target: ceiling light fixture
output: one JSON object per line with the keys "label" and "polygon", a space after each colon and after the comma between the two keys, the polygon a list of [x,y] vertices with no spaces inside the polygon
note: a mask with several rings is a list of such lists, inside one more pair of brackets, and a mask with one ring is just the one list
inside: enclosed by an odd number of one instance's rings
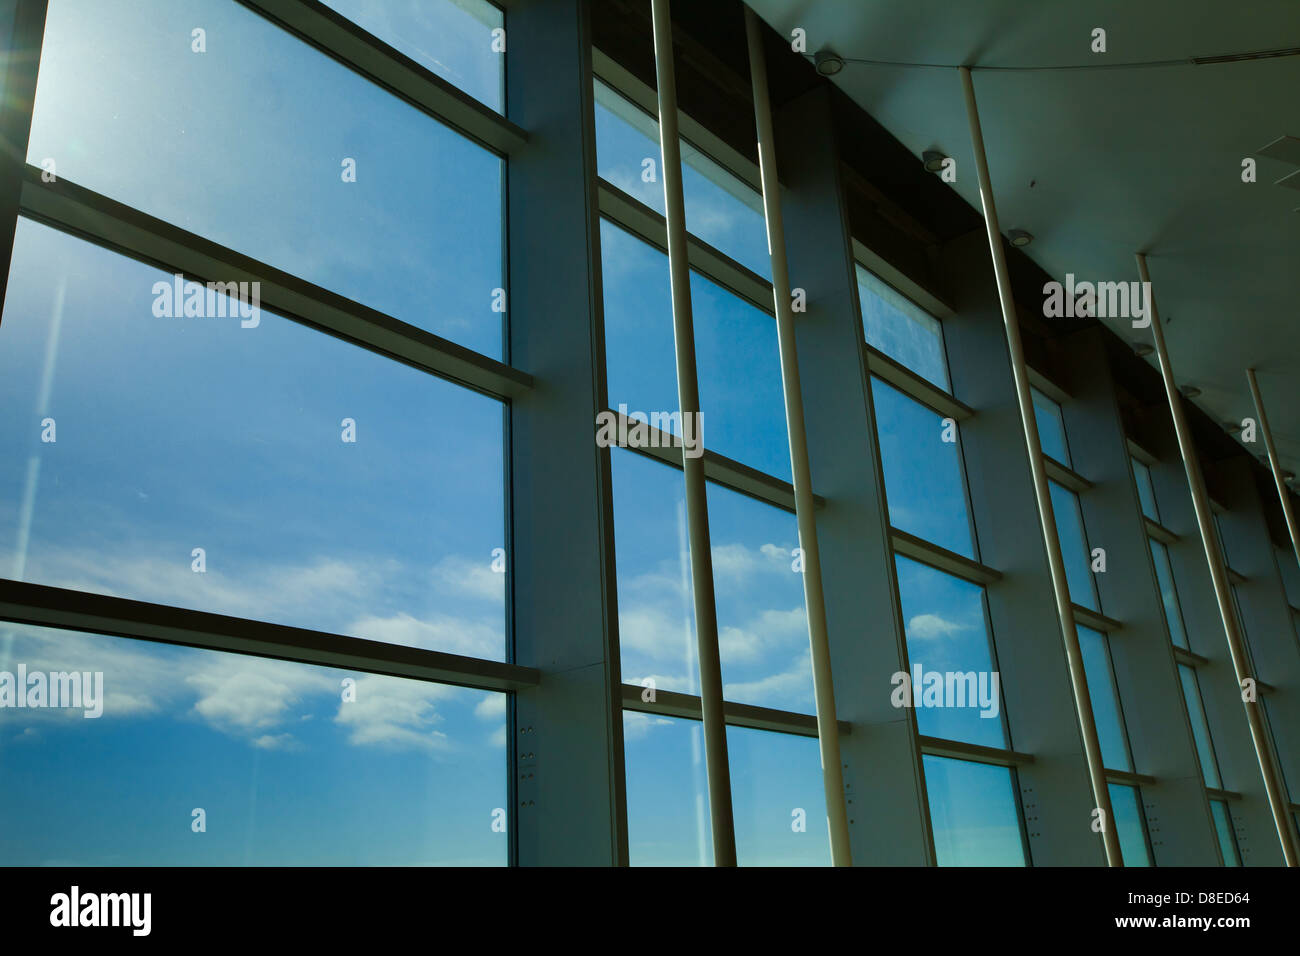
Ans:
{"label": "ceiling light fixture", "polygon": [[1154,350],[1153,346],[1148,343],[1136,343],[1133,347],[1136,355],[1140,357],[1144,357],[1151,354]]}
{"label": "ceiling light fixture", "polygon": [[814,58],[815,67],[818,73],[824,76],[831,76],[840,72],[845,64],[844,58],[828,48],[824,48],[815,53]]}
{"label": "ceiling light fixture", "polygon": [[1026,246],[1032,242],[1034,237],[1027,231],[1020,229],[1011,229],[1008,234],[1011,245],[1018,248]]}
{"label": "ceiling light fixture", "polygon": [[1191,385],[1184,385],[1179,388],[1181,392],[1186,398],[1193,399],[1201,395],[1201,391],[1197,386]]}
{"label": "ceiling light fixture", "polygon": [[934,172],[939,172],[943,167],[944,160],[947,158],[945,154],[936,150],[925,150],[922,155],[924,167],[927,171]]}

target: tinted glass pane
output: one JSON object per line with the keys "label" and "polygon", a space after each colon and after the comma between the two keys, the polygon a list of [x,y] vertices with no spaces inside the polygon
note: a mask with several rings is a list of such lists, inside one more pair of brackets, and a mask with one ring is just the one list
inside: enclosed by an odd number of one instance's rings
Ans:
{"label": "tinted glass pane", "polygon": [[737,727],[728,727],[727,738],[739,865],[758,866],[829,866],[830,850],[818,739]]}
{"label": "tinted glass pane", "polygon": [[1179,647],[1188,648],[1187,636],[1184,629],[1180,606],[1167,550],[1164,544],[1154,539],[1149,539],[1150,546],[1165,615],[1172,642]]}
{"label": "tinted glass pane", "polygon": [[1220,788],[1221,784],[1208,723],[1204,711],[1198,683],[1195,671],[1187,665],[1179,664],[1178,669],[1196,747],[1206,786],[1215,789]]}
{"label": "tinted glass pane", "polygon": [[493,30],[503,28],[502,10],[481,0],[322,0],[329,6],[402,53],[498,112],[503,112],[504,54],[493,51]]}
{"label": "tinted glass pane", "polygon": [[1221,547],[1225,562],[1231,567],[1232,559],[1228,546],[1228,539],[1224,533],[1224,526],[1222,516],[1217,512],[1212,512],[1213,516],[1213,524]]}
{"label": "tinted glass pane", "polygon": [[[507,808],[505,695],[436,684],[176,646],[3,623],[0,628],[0,670],[12,673],[23,664],[29,673],[79,672],[84,690],[99,686],[100,717],[87,719],[84,695],[79,708],[0,708],[0,756],[6,780],[0,791],[0,818],[23,823],[0,828],[0,858],[9,865],[164,866],[505,864],[508,835],[492,828]],[[202,809],[204,830],[198,832],[194,809]],[[356,681],[350,696],[344,680]]]}
{"label": "tinted glass pane", "polygon": [[[826,865],[830,862],[819,752],[816,739],[727,727],[738,862],[742,865]],[[713,860],[701,723],[694,721],[624,711],[624,726],[630,863],[634,865],[707,866]]]}
{"label": "tinted glass pane", "polygon": [[1078,498],[1073,492],[1053,482],[1049,482],[1050,496],[1066,572],[1070,595],[1073,602],[1089,609],[1098,610],[1098,602],[1091,567],[1091,557],[1086,537]]}
{"label": "tinted glass pane", "polygon": [[[501,356],[503,314],[493,311],[493,290],[503,286],[502,211],[503,161],[239,4],[217,0],[56,0],[50,3],[28,157],[35,165],[54,157],[58,175],[492,357]],[[206,52],[192,52],[191,30],[205,29]],[[355,182],[345,181],[347,159],[355,160]]]}
{"label": "tinted glass pane", "polygon": [[[770,278],[771,266],[760,194],[689,143],[683,140],[681,146],[684,201],[688,231],[762,277]],[[595,120],[599,176],[661,214],[665,211],[658,126],[656,120],[599,81],[595,82]]]}
{"label": "tinted glass pane", "polygon": [[1288,602],[1292,608],[1300,608],[1300,570],[1295,553],[1289,549],[1275,548],[1275,556],[1283,582]]}
{"label": "tinted glass pane", "polygon": [[860,265],[856,265],[856,274],[865,336],[869,344],[932,383],[949,391],[945,352],[940,322]]}
{"label": "tinted glass pane", "polygon": [[1148,466],[1135,458],[1130,457],[1130,460],[1143,514],[1154,521],[1160,521],[1153,484]]}
{"label": "tinted glass pane", "polygon": [[[991,649],[985,621],[981,587],[901,556],[895,558],[908,647],[913,695],[922,694],[916,715],[920,734],[995,747],[1007,746],[1001,717],[1000,676],[996,686]],[[943,695],[939,696],[939,685],[932,673],[943,678]]]}
{"label": "tinted glass pane", "polygon": [[925,755],[923,761],[937,861],[940,866],[1022,866],[1026,863],[1012,772],[1007,768],[936,756]]}
{"label": "tinted glass pane", "polygon": [[[958,443],[943,441],[945,430],[942,417],[874,376],[872,384],[877,429],[887,493],[890,522],[893,526],[968,557],[976,557],[971,529]],[[955,437],[955,427],[949,432]]]}
{"label": "tinted glass pane", "polygon": [[[788,481],[791,473],[776,329],[774,319],[694,272],[691,287],[704,447]],[[626,404],[626,414],[670,413],[679,407],[667,256],[606,220],[601,222],[602,262],[605,313],[608,402],[613,409]],[[680,432],[675,425],[666,430]]]}
{"label": "tinted glass pane", "polygon": [[[265,311],[251,328],[238,318],[156,317],[154,283],[171,286],[172,276],[24,219],[19,226],[0,339],[0,567],[27,581],[500,660],[505,652],[505,575],[493,572],[493,549],[505,546],[502,404]],[[53,442],[42,441],[47,417],[54,423]]]}
{"label": "tinted glass pane", "polygon": [[1120,704],[1113,677],[1107,636],[1089,628],[1079,626],[1077,628],[1091,702],[1105,767],[1118,770],[1131,771],[1132,767]]}
{"label": "tinted glass pane", "polygon": [[[806,713],[814,712],[807,627],[800,574],[792,570],[791,550],[798,545],[795,516],[711,483],[707,489],[724,693],[729,700]],[[650,678],[659,689],[698,694],[698,667],[685,519],[683,473],[631,451],[616,450],[612,457],[618,579],[620,647],[624,682],[641,684]]]}
{"label": "tinted glass pane", "polygon": [[1146,835],[1145,822],[1141,806],[1140,794],[1138,788],[1108,783],[1108,789],[1123,861],[1125,867],[1145,867],[1151,865]]}
{"label": "tinted glass pane", "polygon": [[1236,867],[1241,865],[1235,834],[1226,803],[1218,800],[1211,800],[1210,804],[1213,816],[1217,838],[1225,866]]}
{"label": "tinted glass pane", "polygon": [[1036,422],[1040,437],[1040,443],[1044,454],[1067,466],[1071,464],[1061,410],[1058,404],[1036,389],[1031,389],[1031,393]]}

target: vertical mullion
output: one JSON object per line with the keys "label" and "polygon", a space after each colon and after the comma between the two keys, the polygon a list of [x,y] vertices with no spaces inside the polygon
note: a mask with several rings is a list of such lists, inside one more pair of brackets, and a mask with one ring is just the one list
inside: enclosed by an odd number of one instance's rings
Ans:
{"label": "vertical mullion", "polygon": [[594,442],[595,415],[604,404],[600,327],[599,248],[589,11],[589,0],[520,0],[508,9],[507,96],[511,120],[530,131],[530,143],[508,160],[509,352],[512,362],[536,375],[538,387],[512,399],[510,418],[511,572],[514,660],[542,671],[541,684],[514,694],[511,818],[519,865],[621,865],[627,862],[626,808],[609,458]]}
{"label": "vertical mullion", "polygon": [[5,145],[0,151],[0,303],[4,303],[20,204],[44,29],[47,6],[46,0],[0,0],[0,24],[12,24],[0,54],[3,58],[3,89],[0,93],[0,141]]}
{"label": "vertical mullion", "polygon": [[[683,441],[682,450],[690,562],[696,624],[703,730],[715,866],[735,866],[736,853],[711,552],[703,456],[692,456]],[[684,422],[689,415],[699,421],[699,402],[682,175],[671,18],[669,0],[651,0],[658,102],[662,173],[664,188],[679,409]],[[696,427],[697,441],[702,441],[702,431]]]}

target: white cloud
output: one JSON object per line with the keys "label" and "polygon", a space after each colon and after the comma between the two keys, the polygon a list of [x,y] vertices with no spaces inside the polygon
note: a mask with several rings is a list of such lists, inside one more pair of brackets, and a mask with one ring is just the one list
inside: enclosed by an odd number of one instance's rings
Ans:
{"label": "white cloud", "polygon": [[920,640],[929,640],[942,638],[969,629],[969,625],[953,622],[937,614],[925,613],[913,617],[907,622],[906,631],[908,637]]}
{"label": "white cloud", "polygon": [[505,601],[505,574],[493,571],[490,557],[477,561],[461,556],[448,556],[439,561],[434,567],[432,572],[435,585],[440,591],[491,601]]}

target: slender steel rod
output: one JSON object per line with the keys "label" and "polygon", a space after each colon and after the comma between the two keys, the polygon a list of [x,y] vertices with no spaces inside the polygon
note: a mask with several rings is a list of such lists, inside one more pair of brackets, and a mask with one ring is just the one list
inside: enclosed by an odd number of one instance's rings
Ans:
{"label": "slender steel rod", "polygon": [[1014,300],[1001,237],[970,69],[963,66],[960,70],[984,215],[1007,338],[1018,403],[1032,474],[1042,534],[1046,548],[1053,587],[1095,808],[1101,811],[1101,831],[1108,866],[1120,867],[1123,863],[1078,636],[1038,432]]}
{"label": "slender steel rod", "polygon": [[1254,369],[1249,367],[1246,372],[1258,417],[1260,431],[1264,440],[1269,460],[1285,519],[1298,563],[1300,563],[1300,533],[1276,448]]}
{"label": "slender steel rod", "polygon": [[772,282],[799,541],[804,561],[803,583],[809,633],[818,732],[832,864],[851,867],[852,863],[824,597],[796,341],[765,57],[759,19],[747,5],[745,15],[766,229],[772,267]]}
{"label": "slender steel rod", "polygon": [[[1181,395],[1174,379],[1154,294],[1149,293],[1147,306],[1154,343],[1208,565],[1239,689],[1245,686],[1243,682],[1253,677],[1234,609],[1226,564],[1213,523],[1211,508],[1193,438]],[[1243,704],[1278,835],[1287,866],[1298,866],[1295,840],[1292,831],[1288,804],[1269,742],[1258,696],[1242,693]],[[1144,253],[1137,253],[1136,258],[1140,279],[1151,290],[1149,271]]]}
{"label": "slender steel rod", "polygon": [[[703,455],[691,455],[683,441],[683,462],[688,539],[697,639],[704,746],[715,866],[736,866],[736,854],[707,505]],[[679,403],[685,433],[688,419],[701,423],[691,300],[670,8],[669,0],[651,0],[661,148],[661,175],[664,183],[669,265]],[[704,441],[698,423],[694,433],[697,441]]]}

